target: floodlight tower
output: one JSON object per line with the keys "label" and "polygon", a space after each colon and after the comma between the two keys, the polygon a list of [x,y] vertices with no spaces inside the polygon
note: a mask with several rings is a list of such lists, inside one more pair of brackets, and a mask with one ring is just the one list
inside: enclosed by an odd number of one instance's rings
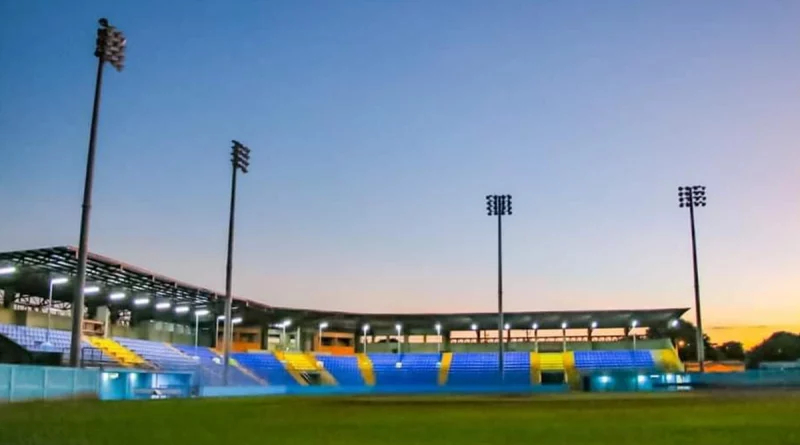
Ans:
{"label": "floodlight tower", "polygon": [[502,240],[502,216],[512,214],[511,195],[486,195],[487,214],[490,216],[497,216],[498,224],[498,349],[499,369],[501,381],[504,381],[504,332],[505,324],[504,320],[503,303]]}
{"label": "floodlight tower", "polygon": [[691,234],[694,286],[694,291],[696,315],[696,341],[697,357],[700,373],[704,372],[704,360],[705,356],[703,336],[700,296],[699,275],[697,253],[695,223],[694,211],[696,207],[706,207],[706,186],[694,185],[696,186],[684,186],[678,188],[679,196],[679,207],[685,207],[689,209]]}
{"label": "floodlight tower", "polygon": [[69,365],[75,367],[79,366],[83,319],[84,297],[84,291],[86,276],[86,267],[88,256],[88,245],[90,214],[93,184],[96,137],[102,84],[103,70],[106,61],[118,71],[123,70],[125,54],[126,39],[122,32],[109,24],[108,19],[102,18],[98,21],[100,26],[97,32],[95,55],[98,59],[89,144],[85,177],[81,219],[77,270],[72,308],[72,326]]}
{"label": "floodlight tower", "polygon": [[232,337],[232,328],[233,324],[232,315],[232,270],[234,235],[235,205],[236,197],[237,173],[239,170],[244,174],[248,173],[250,154],[250,149],[237,141],[233,140],[231,164],[232,162],[232,174],[230,208],[229,219],[227,252],[226,275],[226,292],[224,322],[223,338],[224,350],[223,357],[224,361],[223,372],[224,383],[227,387],[229,380],[229,366]]}

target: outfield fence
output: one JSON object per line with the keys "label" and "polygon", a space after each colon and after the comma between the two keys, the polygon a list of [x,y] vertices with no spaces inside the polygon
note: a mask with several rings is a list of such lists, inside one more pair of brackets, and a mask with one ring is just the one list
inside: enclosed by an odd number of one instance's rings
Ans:
{"label": "outfield fence", "polygon": [[97,398],[100,376],[97,370],[60,367],[14,365],[6,365],[0,364],[0,403],[33,400],[73,398]]}

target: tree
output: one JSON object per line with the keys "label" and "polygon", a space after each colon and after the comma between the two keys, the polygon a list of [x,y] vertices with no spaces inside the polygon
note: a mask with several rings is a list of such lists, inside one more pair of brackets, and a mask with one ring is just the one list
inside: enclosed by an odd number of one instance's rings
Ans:
{"label": "tree", "polygon": [[732,360],[737,360],[741,361],[745,360],[745,352],[742,342],[730,341],[716,347],[717,351],[719,352],[723,359]]}
{"label": "tree", "polygon": [[[697,331],[693,324],[684,320],[678,320],[678,326],[650,327],[646,334],[647,338],[659,339],[664,338],[670,338],[677,349],[679,356],[682,361],[697,361],[696,335]],[[703,335],[706,360],[720,360],[721,353],[712,345],[709,336]]]}
{"label": "tree", "polygon": [[748,352],[747,359],[747,364],[748,368],[757,368],[761,362],[780,361],[793,361],[800,360],[800,335],[795,334],[788,332],[776,332],[753,348]]}

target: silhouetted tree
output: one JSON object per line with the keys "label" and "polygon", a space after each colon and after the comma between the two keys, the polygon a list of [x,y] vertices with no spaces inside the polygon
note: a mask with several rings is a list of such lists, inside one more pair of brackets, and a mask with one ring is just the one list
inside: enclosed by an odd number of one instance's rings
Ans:
{"label": "silhouetted tree", "polygon": [[750,350],[747,355],[747,364],[748,368],[757,368],[761,362],[780,361],[793,361],[800,360],[800,335],[795,334],[788,332],[775,332],[769,337]]}
{"label": "silhouetted tree", "polygon": [[733,360],[737,360],[741,361],[745,360],[745,352],[742,342],[730,341],[717,346],[716,349],[720,354],[722,359]]}
{"label": "silhouetted tree", "polygon": [[[682,361],[697,361],[696,334],[697,330],[693,324],[684,320],[679,320],[678,325],[674,327],[669,326],[657,327],[650,327],[645,335],[649,338],[657,339],[664,338],[669,338],[677,348],[679,356]],[[721,359],[719,351],[712,345],[708,336],[703,334],[706,360],[717,360]]]}

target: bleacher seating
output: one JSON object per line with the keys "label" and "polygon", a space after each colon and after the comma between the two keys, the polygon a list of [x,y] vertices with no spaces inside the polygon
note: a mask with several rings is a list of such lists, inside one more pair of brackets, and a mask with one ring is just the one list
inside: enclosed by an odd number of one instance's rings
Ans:
{"label": "bleacher seating", "polygon": [[436,385],[438,378],[438,368],[441,354],[435,353],[417,353],[401,355],[393,353],[374,353],[368,355],[373,365],[377,385]]}
{"label": "bleacher seating", "polygon": [[256,375],[263,379],[270,385],[283,385],[287,386],[294,385],[298,385],[298,383],[286,369],[284,365],[271,353],[237,353],[231,355],[237,362],[246,367]]}
{"label": "bleacher seating", "polygon": [[115,341],[134,352],[158,368],[163,370],[186,371],[190,371],[194,372],[199,370],[199,364],[173,347],[160,342],[120,337],[114,337]]}
{"label": "bleacher seating", "polygon": [[656,368],[651,352],[646,350],[627,351],[625,350],[611,350],[607,351],[574,351],[576,369],[583,371],[613,369],[644,370],[650,370]]}
{"label": "bleacher seating", "polygon": [[346,386],[360,386],[365,384],[365,383],[358,366],[358,358],[353,355],[343,356],[317,355],[316,358],[323,364],[323,368],[329,372],[336,380],[339,385]]}
{"label": "bleacher seating", "polygon": [[[67,361],[71,342],[71,332],[62,330],[51,329],[49,336],[49,345],[47,339],[47,328],[42,328],[4,324],[0,324],[0,335],[2,335],[29,351],[34,352],[61,352],[65,362]],[[116,363],[113,359],[83,340],[81,350],[82,359],[85,363],[96,364],[111,364]]]}
{"label": "bleacher seating", "polygon": [[529,384],[531,380],[530,375],[530,354],[526,352],[505,352],[504,357],[504,375],[502,379],[498,370],[499,366],[498,353],[477,352],[479,353],[454,353],[450,367],[450,371],[447,384],[455,386],[462,385],[489,385],[502,383],[507,384]]}
{"label": "bleacher seating", "polygon": [[[213,351],[205,347],[197,347],[177,344],[173,346],[185,355],[197,363],[199,370],[198,383],[203,385],[214,386],[225,386],[224,373],[223,358]],[[248,375],[236,366],[229,366],[229,385],[234,386],[247,386],[260,385],[260,383]]]}

